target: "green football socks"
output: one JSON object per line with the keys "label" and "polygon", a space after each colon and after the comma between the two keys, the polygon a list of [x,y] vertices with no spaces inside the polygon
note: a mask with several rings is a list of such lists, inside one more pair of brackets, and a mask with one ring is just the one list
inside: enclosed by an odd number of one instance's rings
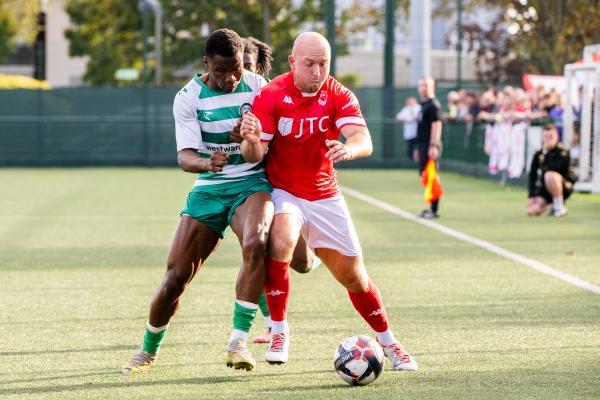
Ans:
{"label": "green football socks", "polygon": [[264,317],[270,317],[270,313],[267,305],[265,292],[263,291],[260,296],[258,303],[258,305]]}
{"label": "green football socks", "polygon": [[258,306],[254,304],[244,301],[236,300],[234,308],[233,323],[234,329],[240,331],[245,332],[249,332],[257,312]]}
{"label": "green football socks", "polygon": [[156,327],[151,326],[148,322],[147,326],[143,341],[143,350],[148,353],[153,354],[157,353],[168,328],[168,324],[164,326],[156,328]]}

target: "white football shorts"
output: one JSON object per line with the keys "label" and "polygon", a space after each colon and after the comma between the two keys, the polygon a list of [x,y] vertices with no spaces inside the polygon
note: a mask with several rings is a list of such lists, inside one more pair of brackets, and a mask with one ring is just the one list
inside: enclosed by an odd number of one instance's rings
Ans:
{"label": "white football shorts", "polygon": [[286,191],[279,189],[274,189],[272,193],[272,200],[274,204],[275,214],[290,214],[298,217],[302,224],[301,233],[310,248],[314,251],[315,248],[322,248],[333,249],[346,256],[357,256],[362,255],[362,250],[347,206],[344,199],[341,195],[322,200],[310,201],[296,197]]}

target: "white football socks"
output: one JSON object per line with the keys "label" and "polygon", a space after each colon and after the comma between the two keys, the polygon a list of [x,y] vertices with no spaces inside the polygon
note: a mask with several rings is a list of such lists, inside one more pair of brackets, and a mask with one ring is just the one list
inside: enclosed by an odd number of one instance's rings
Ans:
{"label": "white football socks", "polygon": [[272,330],[273,322],[270,316],[266,316],[264,318],[267,326],[270,330],[271,328]]}
{"label": "white football socks", "polygon": [[241,339],[245,342],[249,341],[248,340],[248,333],[241,330],[235,329],[233,329],[231,334],[230,336],[229,343],[231,343],[237,340],[237,339]]}
{"label": "white football socks", "polygon": [[284,321],[272,321],[272,333],[281,333],[279,332],[289,333],[289,329],[288,325],[287,320],[282,320]]}
{"label": "white football socks", "polygon": [[383,346],[385,347],[395,343],[397,341],[396,340],[391,329],[389,329],[383,332],[375,332],[377,338],[379,343]]}
{"label": "white football socks", "polygon": [[558,211],[564,209],[564,201],[562,196],[558,196],[560,197],[553,197],[553,209]]}

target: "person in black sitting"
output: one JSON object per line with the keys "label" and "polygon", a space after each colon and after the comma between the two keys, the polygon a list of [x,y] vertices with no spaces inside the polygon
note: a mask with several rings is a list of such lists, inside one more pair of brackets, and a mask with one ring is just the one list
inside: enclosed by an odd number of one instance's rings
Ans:
{"label": "person in black sitting", "polygon": [[533,158],[529,174],[528,199],[526,206],[527,216],[538,216],[544,213],[551,204],[549,216],[560,217],[567,215],[567,209],[564,201],[572,194],[575,178],[571,168],[569,149],[563,144],[559,142],[558,130],[554,124],[548,124],[543,127],[543,148],[536,152]]}

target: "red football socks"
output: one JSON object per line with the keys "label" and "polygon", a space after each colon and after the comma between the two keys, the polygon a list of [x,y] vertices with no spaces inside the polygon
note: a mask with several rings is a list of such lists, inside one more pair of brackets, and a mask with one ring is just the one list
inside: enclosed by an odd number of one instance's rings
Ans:
{"label": "red football socks", "polygon": [[289,298],[290,286],[289,263],[272,260],[269,256],[266,259],[266,272],[265,291],[267,303],[273,321],[283,321],[286,319],[287,307]]}
{"label": "red football socks", "polygon": [[371,327],[376,332],[382,332],[387,331],[389,326],[387,316],[377,286],[371,281],[369,281],[369,285],[366,292],[360,293],[356,293],[348,292],[351,301],[355,308],[363,318]]}

